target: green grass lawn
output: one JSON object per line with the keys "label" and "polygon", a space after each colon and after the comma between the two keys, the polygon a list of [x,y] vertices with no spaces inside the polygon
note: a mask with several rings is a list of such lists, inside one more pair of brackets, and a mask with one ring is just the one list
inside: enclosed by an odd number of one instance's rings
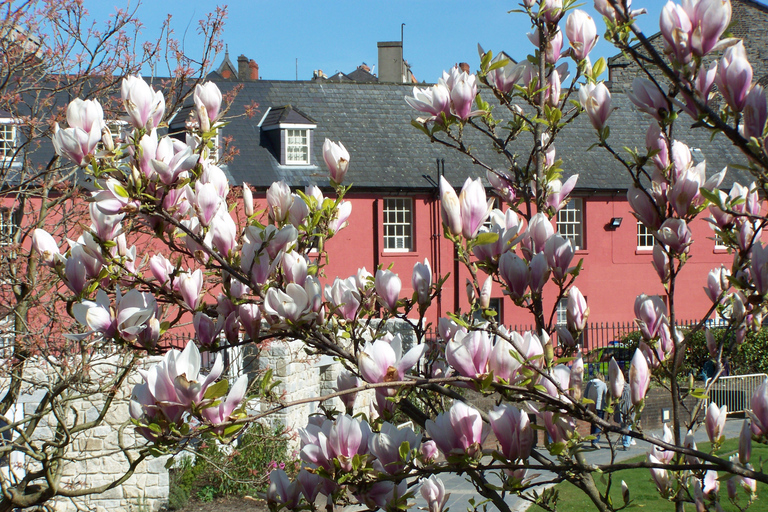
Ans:
{"label": "green grass lawn", "polygon": [[[614,506],[618,507],[623,503],[621,492],[621,481],[623,480],[629,485],[631,502],[626,510],[650,510],[654,512],[673,511],[674,507],[672,502],[666,502],[660,496],[647,468],[617,471],[613,476],[610,493]],[[554,487],[559,493],[557,512],[583,512],[595,509],[594,504],[577,488],[566,481]],[[768,485],[757,483],[757,499],[749,508],[749,512],[768,512]],[[768,461],[768,446],[753,443],[751,462],[758,469],[764,461]],[[726,482],[721,480],[719,495],[723,509],[727,512],[738,512],[738,508],[733,505],[727,497]],[[726,459],[738,449],[738,439],[729,439],[723,445],[717,454]],[[608,481],[607,476],[601,480],[597,475],[596,480],[601,493],[604,492]],[[747,502],[746,494],[739,488],[738,502],[743,508]],[[625,462],[637,462],[645,459],[644,457],[635,457]],[[701,451],[709,450],[709,443],[698,446]],[[693,504],[686,504],[685,510],[695,511]],[[531,510],[542,510],[538,506]]]}

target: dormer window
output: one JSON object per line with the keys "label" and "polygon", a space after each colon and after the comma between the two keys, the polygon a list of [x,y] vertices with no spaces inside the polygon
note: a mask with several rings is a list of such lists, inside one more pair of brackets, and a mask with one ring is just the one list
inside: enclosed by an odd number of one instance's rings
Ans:
{"label": "dormer window", "polygon": [[291,106],[291,104],[283,107],[271,108],[266,112],[261,122],[261,128],[268,136],[272,144],[275,154],[281,165],[290,166],[303,166],[312,165],[313,157],[312,153],[313,131],[316,126],[315,122],[305,114]]}

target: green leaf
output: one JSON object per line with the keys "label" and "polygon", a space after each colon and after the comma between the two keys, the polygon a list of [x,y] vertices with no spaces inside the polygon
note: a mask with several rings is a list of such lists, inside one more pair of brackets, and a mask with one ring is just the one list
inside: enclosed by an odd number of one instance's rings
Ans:
{"label": "green leaf", "polygon": [[607,66],[606,61],[602,56],[592,65],[592,75],[595,80],[605,71]]}
{"label": "green leaf", "polygon": [[410,451],[410,445],[408,441],[403,441],[400,446],[399,448],[399,452],[400,458],[402,461],[407,461]]}
{"label": "green leaf", "polygon": [[429,131],[424,124],[420,123],[416,120],[415,119],[411,121],[412,126],[416,127],[418,129],[424,133],[428,136],[432,136],[431,135]]}
{"label": "green leaf", "polygon": [[502,60],[496,62],[490,65],[490,66],[487,71],[490,71],[501,68],[505,66],[510,63],[510,60],[506,59],[502,59]]}
{"label": "green leaf", "polygon": [[225,395],[228,389],[229,385],[227,380],[221,380],[215,384],[208,387],[204,395],[203,399],[214,399],[219,398]]}
{"label": "green leaf", "polygon": [[485,245],[497,242],[499,237],[498,233],[492,232],[485,232],[479,234],[475,239],[475,245]]}
{"label": "green leaf", "polygon": [[708,200],[716,206],[721,209],[723,209],[723,206],[720,195],[718,191],[711,191],[703,187],[700,187],[699,192],[704,198]]}

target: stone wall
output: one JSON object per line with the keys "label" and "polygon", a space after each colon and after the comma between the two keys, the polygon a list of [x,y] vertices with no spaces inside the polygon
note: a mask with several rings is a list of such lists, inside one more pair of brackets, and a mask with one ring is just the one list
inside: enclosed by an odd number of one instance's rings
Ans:
{"label": "stone wall", "polygon": [[[104,418],[97,426],[73,434],[67,451],[60,486],[65,489],[80,490],[113,483],[125,474],[130,465],[119,447],[136,448],[144,445],[144,439],[136,435],[129,421],[129,403],[132,387],[142,378],[134,372],[120,389]],[[138,510],[157,510],[167,503],[169,486],[168,471],[164,468],[167,457],[147,459],[140,463],[131,477],[125,482],[101,494],[69,499],[58,498],[53,506],[58,512],[81,510],[112,512]],[[78,389],[68,389],[64,394],[68,400],[63,410],[68,427],[98,419],[105,397],[95,392],[99,383],[115,374],[119,366],[119,358],[114,357],[94,358],[89,365],[89,379],[84,379],[76,385]],[[39,360],[29,365],[30,371],[25,376],[28,384],[23,388],[19,401],[6,416],[16,422],[32,416],[45,395],[52,369],[45,361]],[[31,458],[14,453],[11,459],[11,465],[4,468],[3,477],[8,478],[11,471],[17,478],[39,467]],[[33,443],[39,446],[42,441],[52,441],[59,423],[51,413],[44,417],[34,432]],[[7,379],[0,383],[0,388],[7,385]],[[134,458],[138,453],[133,449],[130,453]]]}

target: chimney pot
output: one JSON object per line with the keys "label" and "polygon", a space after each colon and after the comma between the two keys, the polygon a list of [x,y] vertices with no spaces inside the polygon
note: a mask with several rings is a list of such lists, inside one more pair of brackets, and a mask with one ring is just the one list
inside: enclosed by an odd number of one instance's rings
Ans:
{"label": "chimney pot", "polygon": [[250,80],[259,80],[259,67],[255,60],[251,59],[249,62],[250,74],[249,76]]}

